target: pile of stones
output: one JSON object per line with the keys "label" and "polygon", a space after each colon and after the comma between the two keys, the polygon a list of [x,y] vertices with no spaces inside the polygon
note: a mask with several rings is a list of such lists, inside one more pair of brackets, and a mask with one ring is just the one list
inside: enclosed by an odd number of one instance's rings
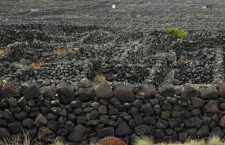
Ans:
{"label": "pile of stones", "polygon": [[23,132],[23,130],[27,130],[33,138],[46,141],[57,136],[64,138],[68,143],[75,144],[86,143],[90,141],[95,141],[106,136],[114,136],[119,137],[129,143],[135,138],[141,135],[152,136],[158,141],[175,140],[184,141],[188,138],[207,137],[213,134],[224,138],[225,118],[224,114],[225,110],[225,82],[216,86],[193,86],[189,85],[164,87],[157,90],[153,85],[143,84],[132,84],[112,83],[104,82],[96,85],[87,79],[83,79],[75,85],[71,85],[66,83],[61,83],[58,85],[40,86],[36,84],[24,84],[18,85],[8,82],[1,83],[0,88],[0,138],[6,138]]}

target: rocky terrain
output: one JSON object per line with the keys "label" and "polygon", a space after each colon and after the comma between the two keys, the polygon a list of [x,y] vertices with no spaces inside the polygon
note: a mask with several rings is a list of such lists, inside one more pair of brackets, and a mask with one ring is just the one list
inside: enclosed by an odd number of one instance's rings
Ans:
{"label": "rocky terrain", "polygon": [[[224,46],[225,36],[223,32],[189,31],[185,39],[181,40],[176,39],[162,31],[154,31],[147,33],[138,31],[134,32],[126,32],[120,29],[115,29],[106,27],[90,26],[75,26],[53,25],[44,25],[35,24],[31,25],[9,25],[6,27],[2,27],[0,35],[2,47],[4,50],[0,58],[1,62],[0,73],[2,80],[15,81],[19,83],[28,81],[41,83],[43,85],[48,85],[51,83],[57,84],[62,81],[72,84],[79,81],[83,78],[88,78],[92,81],[99,74],[103,75],[110,82],[148,83],[158,86],[165,84],[179,85],[187,83],[202,84],[218,83],[224,80]],[[37,65],[37,67],[32,67],[32,65]]]}
{"label": "rocky terrain", "polygon": [[146,84],[137,84],[133,85],[129,84],[110,84],[106,82],[96,86],[90,81],[86,79],[82,79],[77,85],[71,85],[63,83],[57,86],[54,85],[41,87],[35,84],[31,84],[15,85],[11,83],[6,83],[0,84],[0,138],[6,138],[15,135],[20,134],[24,131],[28,131],[32,139],[48,142],[53,138],[57,136],[61,137],[70,145],[87,145],[90,141],[95,142],[104,137],[109,136],[115,136],[121,138],[129,145],[138,137],[143,136],[149,136],[160,142],[165,141],[184,141],[191,138],[197,139],[202,138],[206,139],[211,136],[215,135],[224,139],[225,117],[225,82],[215,86],[203,85],[205,86],[184,85],[180,87],[165,87],[161,88],[157,91],[154,86]]}
{"label": "rocky terrain", "polygon": [[[0,8],[0,53],[0,79],[5,80],[14,81],[18,83],[25,82],[36,82],[43,85],[56,84],[62,81],[72,84],[86,77],[92,80],[98,75],[102,75],[109,81],[136,83],[147,83],[155,85],[157,87],[167,84],[178,85],[188,83],[200,84],[205,83],[217,83],[224,80],[224,42],[223,19],[222,15],[225,11],[221,8],[224,4],[221,0],[213,1],[170,1],[160,0],[148,2],[144,0],[138,1],[115,1],[114,3],[110,1],[69,1],[43,1],[39,3],[32,1],[12,1],[2,0]],[[182,28],[188,32],[186,38],[182,40],[178,40],[168,35],[164,31],[167,26],[172,26]],[[112,4],[115,4],[115,9],[112,8]]]}

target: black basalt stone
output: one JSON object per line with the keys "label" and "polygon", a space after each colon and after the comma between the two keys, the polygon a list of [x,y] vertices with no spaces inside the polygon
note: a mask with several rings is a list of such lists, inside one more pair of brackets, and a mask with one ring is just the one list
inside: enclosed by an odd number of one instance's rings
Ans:
{"label": "black basalt stone", "polygon": [[38,86],[34,84],[26,84],[22,86],[22,93],[27,100],[29,100],[39,97],[41,94],[40,90]]}
{"label": "black basalt stone", "polygon": [[68,104],[74,100],[75,100],[75,95],[76,97],[75,92],[75,90],[73,86],[66,84],[61,85],[57,90],[58,96],[59,101],[63,104]]}
{"label": "black basalt stone", "polygon": [[127,122],[126,122],[120,118],[119,118],[117,122],[118,124],[118,125],[115,130],[115,135],[121,137],[126,136],[124,135],[128,135],[132,133],[132,131],[128,125]]}

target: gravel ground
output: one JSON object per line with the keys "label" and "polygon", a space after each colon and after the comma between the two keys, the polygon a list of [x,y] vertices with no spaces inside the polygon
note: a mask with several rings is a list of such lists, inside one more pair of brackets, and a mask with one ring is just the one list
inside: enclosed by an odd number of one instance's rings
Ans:
{"label": "gravel ground", "polygon": [[[225,39],[224,32],[224,9],[225,3],[221,0],[197,0],[193,1],[189,0],[127,0],[106,1],[94,0],[77,0],[73,1],[49,0],[36,1],[32,0],[2,0],[0,3],[0,48],[3,48],[5,52],[0,58],[0,79],[21,82],[25,82],[29,81],[41,83],[45,85],[52,83],[58,84],[61,80],[71,83],[79,81],[84,77],[94,79],[97,74],[103,74],[107,80],[112,81],[135,83],[150,83],[156,86],[169,85],[179,85],[187,83],[201,84],[204,83],[218,83],[224,80],[224,44]],[[183,40],[178,40],[166,34],[164,31],[167,26],[172,26],[182,28],[188,32],[187,37]],[[38,63],[45,63],[38,69],[30,69],[29,65],[33,62]],[[54,51],[60,49],[60,57]],[[115,9],[111,8],[115,3]]]}

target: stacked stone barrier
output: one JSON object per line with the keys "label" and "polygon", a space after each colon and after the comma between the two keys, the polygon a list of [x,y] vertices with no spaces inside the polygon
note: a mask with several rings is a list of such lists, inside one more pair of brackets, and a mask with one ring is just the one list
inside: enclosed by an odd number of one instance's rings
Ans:
{"label": "stacked stone barrier", "polygon": [[148,84],[120,84],[106,82],[96,85],[86,79],[84,79],[75,85],[71,85],[64,83],[58,85],[40,86],[33,84],[27,84],[15,85],[9,82],[0,83],[0,138],[7,138],[28,131],[31,137],[42,140],[47,140],[59,136],[63,138],[68,142],[72,144],[86,144],[91,141],[95,141],[106,136],[114,136],[122,138],[129,144],[138,136],[151,136],[157,141],[167,141],[171,140],[176,141],[184,141],[190,138],[201,138],[216,135],[222,138],[224,137],[225,129],[225,82],[216,86],[214,85],[195,86],[190,84],[179,86],[169,86],[157,89],[153,86]]}

